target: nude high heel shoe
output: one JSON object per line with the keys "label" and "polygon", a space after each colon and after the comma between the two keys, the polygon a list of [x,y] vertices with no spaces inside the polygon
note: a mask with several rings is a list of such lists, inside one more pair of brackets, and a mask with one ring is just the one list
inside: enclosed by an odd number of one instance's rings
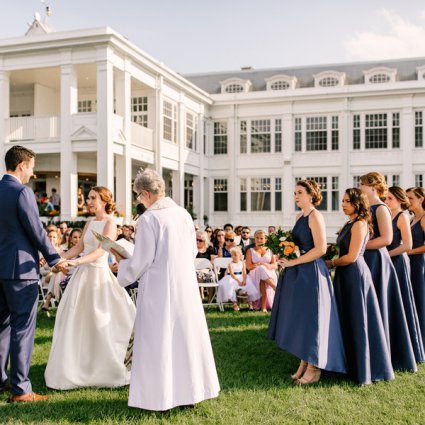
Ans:
{"label": "nude high heel shoe", "polygon": [[318,368],[310,364],[308,364],[307,369],[304,375],[300,378],[295,381],[296,386],[297,385],[307,385],[319,382],[321,375],[321,370]]}
{"label": "nude high heel shoe", "polygon": [[301,361],[298,370],[293,374],[291,375],[291,379],[295,381],[301,378],[305,372],[307,368],[308,363],[306,361],[302,360]]}

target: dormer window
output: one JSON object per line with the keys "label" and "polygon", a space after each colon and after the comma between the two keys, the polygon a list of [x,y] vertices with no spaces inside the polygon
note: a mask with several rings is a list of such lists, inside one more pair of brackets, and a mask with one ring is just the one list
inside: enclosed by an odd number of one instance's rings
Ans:
{"label": "dormer window", "polygon": [[325,71],[315,75],[314,76],[315,87],[328,87],[343,86],[345,82],[345,73],[338,72],[334,71]]}
{"label": "dormer window", "polygon": [[337,78],[333,77],[324,77],[326,78],[322,78],[319,82],[319,85],[322,87],[331,87],[336,86],[339,84],[339,80]]}
{"label": "dormer window", "polygon": [[227,93],[239,93],[244,91],[244,89],[243,85],[239,84],[230,84],[226,86],[225,91]]}
{"label": "dormer window", "polygon": [[233,79],[228,79],[224,81],[220,82],[221,86],[221,93],[238,93],[247,92],[251,90],[252,83],[248,80],[246,80],[235,78],[231,78]]}
{"label": "dormer window", "polygon": [[286,90],[290,88],[290,84],[287,81],[279,80],[270,85],[270,89],[273,90]]}
{"label": "dormer window", "polygon": [[297,79],[295,76],[281,75],[276,75],[265,79],[267,86],[267,90],[279,91],[282,90],[295,89],[295,88],[297,84]]}
{"label": "dormer window", "polygon": [[364,71],[365,80],[365,84],[378,84],[394,82],[396,81],[396,77],[397,71],[395,68],[391,69],[392,68],[379,67],[381,68],[374,68],[368,71]]}

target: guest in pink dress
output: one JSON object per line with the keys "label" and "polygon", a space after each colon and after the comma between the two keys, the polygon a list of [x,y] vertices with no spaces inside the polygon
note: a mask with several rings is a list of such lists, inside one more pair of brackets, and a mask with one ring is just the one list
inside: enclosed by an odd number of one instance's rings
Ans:
{"label": "guest in pink dress", "polygon": [[255,247],[249,249],[246,253],[246,266],[249,272],[248,278],[252,281],[255,286],[261,293],[261,303],[258,302],[254,303],[254,308],[259,309],[266,313],[272,308],[277,281],[277,276],[276,272],[277,266],[275,256],[269,249],[264,246],[266,242],[266,233],[262,230],[257,230],[254,235],[255,241]]}

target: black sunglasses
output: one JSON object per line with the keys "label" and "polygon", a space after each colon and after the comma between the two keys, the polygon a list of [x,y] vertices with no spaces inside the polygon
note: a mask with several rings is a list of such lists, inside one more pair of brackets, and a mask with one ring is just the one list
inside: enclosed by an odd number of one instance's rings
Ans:
{"label": "black sunglasses", "polygon": [[197,242],[203,242],[203,240],[201,239],[196,239]]}
{"label": "black sunglasses", "polygon": [[232,238],[225,238],[225,241],[228,241],[233,242],[235,240]]}

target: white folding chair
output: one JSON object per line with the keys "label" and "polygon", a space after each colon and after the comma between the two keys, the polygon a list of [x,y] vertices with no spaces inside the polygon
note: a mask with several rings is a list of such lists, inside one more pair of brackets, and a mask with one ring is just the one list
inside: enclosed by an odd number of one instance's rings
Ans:
{"label": "white folding chair", "polygon": [[213,280],[212,282],[198,282],[199,288],[214,288],[214,292],[210,302],[204,303],[202,304],[205,306],[219,305],[220,312],[224,310],[222,304],[216,302],[217,293],[218,287],[218,283],[213,265],[208,259],[200,258],[195,258],[195,267],[196,271],[205,271],[205,270],[209,271],[211,276]]}
{"label": "white folding chair", "polygon": [[137,305],[137,298],[138,292],[138,288],[131,288],[129,291],[130,298],[131,298],[135,305]]}
{"label": "white folding chair", "polygon": [[42,281],[42,279],[39,279],[38,284],[38,293],[39,291],[38,298],[38,306],[37,310],[40,311],[45,301],[45,298],[47,294],[47,288],[43,288]]}
{"label": "white folding chair", "polygon": [[[215,257],[214,261],[213,262],[215,275],[217,280],[217,286],[220,279],[220,273],[221,269],[227,269],[228,266],[232,259],[231,257]],[[220,310],[224,312],[224,303],[220,303]],[[225,303],[228,304],[230,303]]]}

